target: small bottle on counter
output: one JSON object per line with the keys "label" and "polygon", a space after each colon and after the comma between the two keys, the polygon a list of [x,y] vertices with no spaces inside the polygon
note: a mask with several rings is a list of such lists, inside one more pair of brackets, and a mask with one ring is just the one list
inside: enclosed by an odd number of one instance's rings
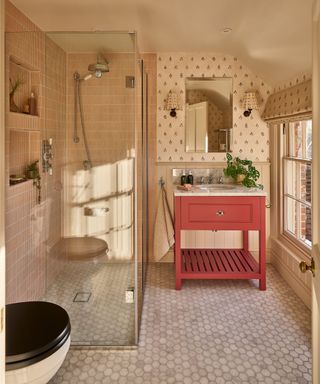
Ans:
{"label": "small bottle on counter", "polygon": [[194,179],[192,173],[192,171],[189,171],[187,178],[187,182],[188,184],[193,185],[193,181]]}
{"label": "small bottle on counter", "polygon": [[28,101],[29,107],[29,114],[32,115],[36,115],[37,113],[37,106],[35,94],[36,93],[32,92],[31,93],[30,97]]}
{"label": "small bottle on counter", "polygon": [[31,113],[28,111],[30,110],[29,106],[29,102],[25,104],[24,103],[23,109],[23,113],[27,114]]}
{"label": "small bottle on counter", "polygon": [[181,178],[181,185],[185,185],[187,182],[187,177],[185,171],[183,171]]}

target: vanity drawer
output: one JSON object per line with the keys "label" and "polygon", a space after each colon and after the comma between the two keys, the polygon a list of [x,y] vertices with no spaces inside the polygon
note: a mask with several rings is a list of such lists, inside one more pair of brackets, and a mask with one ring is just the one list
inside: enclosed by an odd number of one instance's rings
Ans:
{"label": "vanity drawer", "polygon": [[247,197],[243,196],[239,197],[220,197],[211,197],[185,197],[181,198],[181,208],[180,212],[181,216],[181,225],[182,229],[200,229],[204,230],[209,229],[253,229],[259,227],[260,219],[259,209],[260,205],[260,197]]}

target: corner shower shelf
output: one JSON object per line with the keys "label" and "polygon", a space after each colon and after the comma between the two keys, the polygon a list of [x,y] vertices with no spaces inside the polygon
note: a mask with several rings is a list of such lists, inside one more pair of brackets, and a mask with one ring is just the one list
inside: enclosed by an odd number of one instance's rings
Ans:
{"label": "corner shower shelf", "polygon": [[31,179],[24,179],[24,180],[14,183],[10,183],[10,180],[9,182],[9,186],[11,190],[15,190],[14,189],[23,187],[24,188],[32,188],[33,186],[33,180]]}
{"label": "corner shower shelf", "polygon": [[41,117],[37,114],[35,115],[27,114],[29,113],[17,112],[10,111],[8,112],[14,116],[23,116],[29,118],[39,118]]}
{"label": "corner shower shelf", "polygon": [[27,181],[28,181],[28,179],[22,176],[20,177],[16,177],[10,176],[9,181],[9,185],[11,186],[23,183]]}

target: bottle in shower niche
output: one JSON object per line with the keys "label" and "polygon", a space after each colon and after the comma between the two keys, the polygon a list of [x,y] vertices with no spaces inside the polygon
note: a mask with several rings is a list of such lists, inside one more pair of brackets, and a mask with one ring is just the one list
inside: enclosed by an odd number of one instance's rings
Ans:
{"label": "bottle in shower niche", "polygon": [[181,185],[185,185],[187,182],[187,177],[185,171],[183,171],[181,178]]}
{"label": "bottle in shower niche", "polygon": [[28,102],[29,106],[29,114],[32,115],[37,115],[37,102],[36,97],[34,92],[31,92]]}
{"label": "bottle in shower niche", "polygon": [[187,183],[193,185],[193,178],[192,171],[189,171],[187,178]]}

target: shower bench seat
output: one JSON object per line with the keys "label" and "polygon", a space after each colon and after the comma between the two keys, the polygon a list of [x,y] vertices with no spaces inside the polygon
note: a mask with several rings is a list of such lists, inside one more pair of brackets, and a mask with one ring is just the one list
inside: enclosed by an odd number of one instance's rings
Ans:
{"label": "shower bench seat", "polygon": [[[222,193],[209,194],[175,191],[175,259],[176,289],[181,290],[182,280],[189,279],[258,279],[260,290],[266,290],[266,244],[265,221],[265,192],[255,190],[251,192],[244,190],[243,195],[238,191],[235,196],[228,192],[226,196]],[[181,230],[241,230],[243,234],[243,245],[241,249],[217,249],[181,248]],[[259,234],[259,260],[257,261],[249,250],[248,230],[257,230]]]}

